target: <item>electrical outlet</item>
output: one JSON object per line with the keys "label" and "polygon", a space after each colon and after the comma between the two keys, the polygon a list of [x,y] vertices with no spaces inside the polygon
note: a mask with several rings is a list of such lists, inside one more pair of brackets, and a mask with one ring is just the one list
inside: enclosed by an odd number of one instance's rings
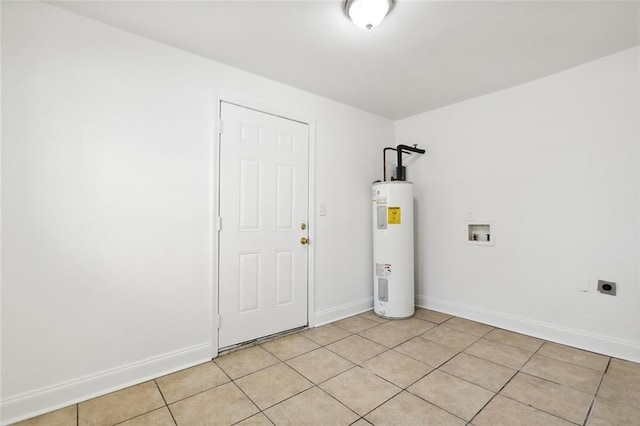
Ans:
{"label": "electrical outlet", "polygon": [[327,208],[326,203],[320,203],[319,208],[319,216],[326,216],[327,214]]}
{"label": "electrical outlet", "polygon": [[616,294],[616,283],[603,280],[598,280],[598,285],[597,290],[601,293],[610,295],[615,296]]}

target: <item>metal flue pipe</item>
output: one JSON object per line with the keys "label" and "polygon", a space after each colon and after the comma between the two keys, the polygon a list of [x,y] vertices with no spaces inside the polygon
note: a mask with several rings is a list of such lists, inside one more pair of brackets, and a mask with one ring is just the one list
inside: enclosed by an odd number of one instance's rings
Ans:
{"label": "metal flue pipe", "polygon": [[413,152],[423,154],[426,152],[424,149],[417,148],[417,146],[398,145],[396,148],[397,154],[397,159],[396,176],[395,180],[402,181],[406,181],[406,167],[402,165],[402,152]]}

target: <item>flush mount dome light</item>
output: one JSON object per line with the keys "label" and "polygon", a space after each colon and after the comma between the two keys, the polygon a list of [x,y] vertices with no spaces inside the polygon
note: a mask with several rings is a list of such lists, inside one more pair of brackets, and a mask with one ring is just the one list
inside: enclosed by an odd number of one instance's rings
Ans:
{"label": "flush mount dome light", "polygon": [[370,30],[380,24],[389,12],[394,6],[395,0],[346,0],[344,4],[344,8],[347,15],[357,27]]}

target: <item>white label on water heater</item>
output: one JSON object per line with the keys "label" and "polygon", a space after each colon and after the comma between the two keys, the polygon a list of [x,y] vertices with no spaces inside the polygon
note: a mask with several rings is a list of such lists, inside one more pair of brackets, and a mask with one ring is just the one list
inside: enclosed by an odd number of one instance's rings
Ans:
{"label": "white label on water heater", "polygon": [[378,204],[386,204],[387,200],[386,191],[381,189],[374,189],[373,192],[373,200]]}
{"label": "white label on water heater", "polygon": [[388,264],[376,263],[376,275],[377,277],[388,278],[391,274],[391,264]]}

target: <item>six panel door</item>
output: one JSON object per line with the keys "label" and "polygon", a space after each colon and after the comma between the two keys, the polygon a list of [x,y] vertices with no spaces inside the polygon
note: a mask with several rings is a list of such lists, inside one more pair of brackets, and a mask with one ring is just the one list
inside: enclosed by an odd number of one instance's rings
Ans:
{"label": "six panel door", "polygon": [[301,326],[307,325],[308,286],[307,279],[308,258],[306,245],[300,240],[308,236],[308,156],[309,134],[308,125],[277,116],[228,103],[221,102],[222,133],[220,139],[220,206],[221,228],[219,235],[219,311],[221,316],[219,334],[219,347],[223,348]]}

